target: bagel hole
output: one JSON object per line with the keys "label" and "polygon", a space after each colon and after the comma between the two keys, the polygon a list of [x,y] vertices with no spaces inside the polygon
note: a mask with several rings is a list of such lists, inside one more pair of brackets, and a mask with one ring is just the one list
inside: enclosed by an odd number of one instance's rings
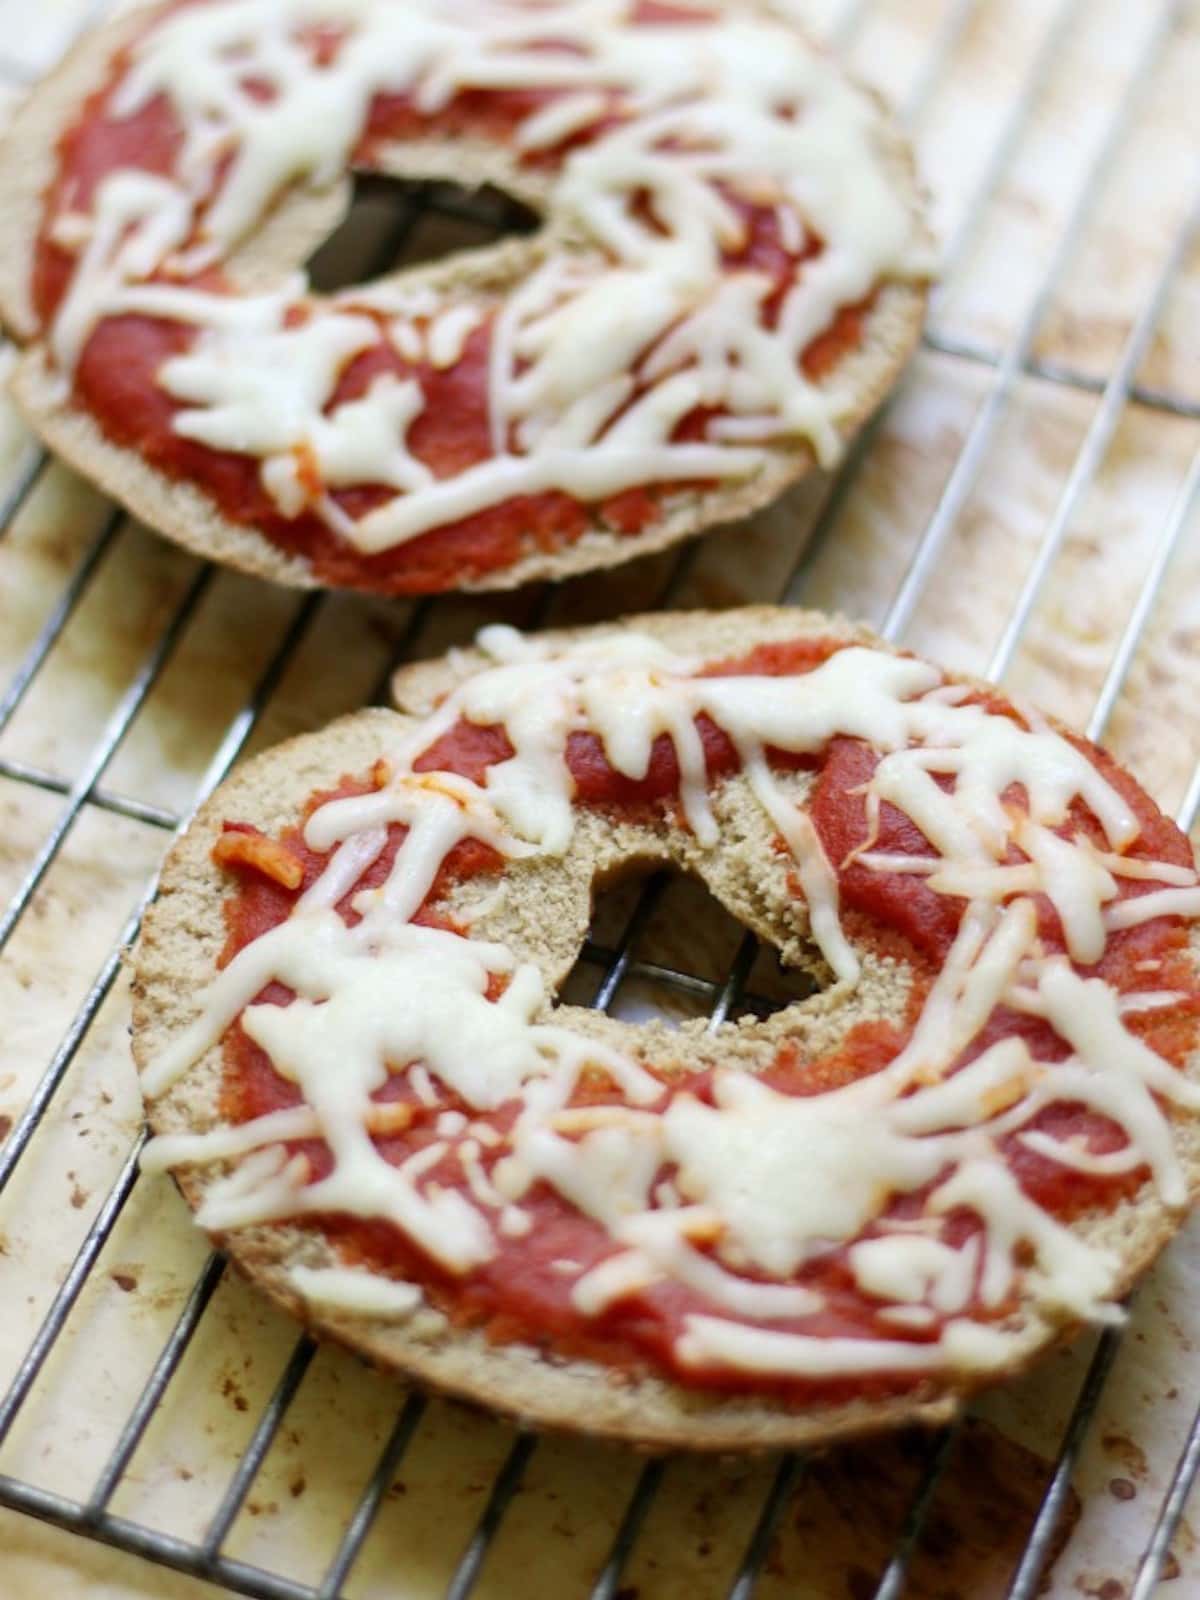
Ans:
{"label": "bagel hole", "polygon": [[527,235],[539,227],[540,219],[532,209],[489,185],[475,189],[446,182],[410,181],[363,173],[354,175],[351,203],[343,220],[308,259],[307,270],[313,290],[324,295],[367,284],[397,268],[414,266],[488,244],[504,237]]}
{"label": "bagel hole", "polygon": [[760,1019],[814,994],[821,986],[809,971],[783,965],[774,947],[761,941],[747,948],[748,930],[714,896],[700,879],[681,872],[659,870],[627,874],[598,892],[586,942],[559,995],[564,1003],[591,1006],[603,999],[606,982],[621,951],[628,950],[628,965],[606,1008],[613,1017],[634,1024],[658,1019],[674,1027],[693,1019],[710,1017],[719,1002],[726,1001],[725,1020]]}

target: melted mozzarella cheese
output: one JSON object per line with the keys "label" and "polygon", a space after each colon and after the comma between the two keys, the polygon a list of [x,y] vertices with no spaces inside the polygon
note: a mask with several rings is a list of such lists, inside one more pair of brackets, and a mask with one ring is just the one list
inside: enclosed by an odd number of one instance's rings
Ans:
{"label": "melted mozzarella cheese", "polygon": [[750,1319],[767,1321],[807,1316],[821,1310],[825,1301],[819,1292],[801,1285],[770,1283],[748,1280],[726,1271],[709,1256],[694,1248],[685,1237],[693,1219],[683,1210],[670,1211],[646,1211],[622,1221],[614,1231],[623,1242],[634,1244],[641,1255],[655,1266],[661,1276],[696,1290],[712,1305]]}
{"label": "melted mozzarella cheese", "polygon": [[51,329],[50,348],[58,367],[68,374],[73,370],[96,321],[109,303],[120,298],[125,289],[151,273],[157,264],[185,239],[190,225],[190,209],[187,197],[165,178],[135,171],[119,171],[106,177],[96,190],[91,220],[80,219],[86,243]]}
{"label": "melted mozzarella cheese", "polygon": [[638,1251],[626,1251],[610,1257],[576,1280],[571,1293],[572,1304],[586,1315],[594,1316],[607,1309],[612,1303],[648,1288],[658,1280],[660,1274],[650,1261]]}
{"label": "melted mozzarella cheese", "polygon": [[622,1218],[643,1212],[647,1206],[650,1187],[661,1160],[661,1148],[657,1128],[626,1130],[616,1127],[598,1129],[577,1141],[566,1140],[531,1119],[515,1134],[514,1147],[524,1182],[546,1181],[585,1214],[606,1224],[611,1231]]}
{"label": "melted mozzarella cheese", "polygon": [[1110,908],[1105,915],[1106,930],[1115,931],[1139,925],[1157,918],[1174,916],[1190,918],[1200,917],[1200,887],[1164,889],[1129,898]]}
{"label": "melted mozzarella cheese", "polygon": [[1092,1320],[1111,1321],[1120,1318],[1112,1300],[1120,1275],[1120,1258],[1114,1253],[1086,1242],[1026,1196],[1010,1170],[996,1159],[968,1159],[930,1198],[933,1211],[948,1213],[961,1206],[970,1210],[986,1224],[980,1293],[984,1306],[999,1307],[1012,1292],[1016,1278],[1015,1255],[1018,1245],[1027,1245],[1033,1252],[1034,1266],[1025,1269],[1027,1285],[1041,1305],[1049,1310]]}
{"label": "melted mozzarella cheese", "polygon": [[367,838],[364,853],[386,839],[388,824],[403,824],[406,830],[386,880],[378,889],[361,891],[353,904],[361,914],[376,905],[401,922],[409,921],[425,901],[445,860],[454,847],[470,837],[487,844],[505,856],[516,859],[528,853],[523,843],[510,837],[483,794],[461,780],[399,773],[381,791],[329,802],[315,812],[305,826],[305,841],[311,849],[322,852],[339,845],[323,874],[297,906],[298,911],[314,903],[335,904],[354,884],[344,884],[348,863],[342,852]]}
{"label": "melted mozzarella cheese", "polygon": [[312,1268],[301,1265],[289,1269],[288,1280],[308,1304],[337,1310],[355,1312],[392,1321],[409,1315],[420,1306],[424,1295],[417,1285],[383,1278],[365,1269],[339,1268]]}
{"label": "melted mozzarella cheese", "polygon": [[937,1340],[924,1342],[890,1341],[872,1338],[819,1337],[773,1331],[709,1316],[691,1315],[687,1319],[687,1331],[677,1346],[678,1358],[689,1367],[721,1366],[737,1371],[785,1377],[814,1378],[883,1373],[989,1370],[1012,1359],[1017,1339],[1000,1330],[963,1320],[948,1322]]}
{"label": "melted mozzarella cheese", "polygon": [[799,886],[809,914],[812,937],[837,978],[849,984],[856,984],[861,974],[861,964],[852,946],[843,933],[839,917],[839,894],[836,876],[812,820],[785,797],[761,755],[754,755],[747,770],[754,794],[796,861]]}
{"label": "melted mozzarella cheese", "polygon": [[147,1172],[163,1172],[195,1162],[219,1162],[278,1145],[290,1140],[318,1137],[321,1131],[320,1119],[310,1106],[304,1105],[266,1114],[245,1122],[210,1130],[202,1134],[191,1133],[160,1135],[149,1142],[143,1152],[140,1165]]}
{"label": "melted mozzarella cheese", "polygon": [[1107,940],[1102,906],[1117,895],[1117,886],[1111,872],[1089,852],[1082,850],[1045,827],[1027,820],[1014,832],[1017,843],[1029,856],[1037,872],[1038,885],[1051,901],[1060,919],[1068,952],[1073,960],[1083,965],[1094,964],[1103,955]]}
{"label": "melted mozzarella cheese", "polygon": [[894,1135],[885,1118],[864,1117],[861,1096],[851,1091],[804,1097],[781,1095],[747,1074],[720,1070],[713,1079],[714,1108],[686,1094],[675,1097],[662,1119],[665,1155],[678,1165],[676,1183],[684,1196],[713,1208],[726,1227],[717,1249],[729,1265],[756,1267],[776,1277],[788,1277],[817,1251],[855,1237],[893,1195],[910,1191],[932,1180],[941,1166],[940,1150]]}
{"label": "melted mozzarella cheese", "polygon": [[[1038,980],[1047,1015],[1057,1033],[1072,1045],[1088,1086],[1079,1090],[1082,1099],[1106,1111],[1124,1129],[1152,1169],[1163,1203],[1177,1207],[1186,1204],[1188,1192],[1169,1123],[1162,1113],[1155,1097],[1194,1112],[1200,1111],[1200,1086],[1171,1066],[1124,1025],[1116,992],[1099,979],[1082,980],[1064,960],[1048,961]],[[1042,1096],[1051,1090],[1043,1083]]]}
{"label": "melted mozzarella cheese", "polygon": [[852,1246],[849,1252],[849,1261],[856,1281],[863,1290],[881,1300],[904,1304],[923,1301],[934,1292],[947,1276],[958,1272],[962,1253],[938,1240],[914,1235],[906,1237],[886,1236],[864,1240]]}

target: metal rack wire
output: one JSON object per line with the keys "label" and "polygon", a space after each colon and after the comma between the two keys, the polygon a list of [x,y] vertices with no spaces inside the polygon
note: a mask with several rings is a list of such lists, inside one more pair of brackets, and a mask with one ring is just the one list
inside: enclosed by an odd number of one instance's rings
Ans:
{"label": "metal rack wire", "polygon": [[[1047,266],[1007,347],[991,350],[931,331],[927,347],[971,361],[985,379],[985,395],[882,623],[887,638],[902,639],[964,509],[1022,377],[1032,375],[1101,397],[989,666],[997,680],[1008,671],[1065,536],[1131,401],[1178,417],[1200,417],[1200,405],[1138,384],[1139,369],[1200,224],[1196,206],[1178,231],[1109,376],[1102,382],[1037,357],[1034,344],[1179,15],[1176,3],[1158,4],[1138,58],[1088,160]],[[75,1500],[15,1477],[0,1475],[0,1504],[262,1600],[337,1600],[425,1413],[425,1401],[415,1393],[404,1402],[323,1577],[313,1586],[234,1558],[223,1548],[315,1354],[311,1339],[298,1338],[203,1537],[193,1543],[113,1512],[112,1500],[222,1281],[225,1262],[215,1253],[204,1264],[88,1497]],[[84,808],[99,808],[169,832],[187,822],[169,809],[105,787],[105,775],[214,580],[208,567],[199,570],[139,667],[73,782],[28,763],[0,758],[0,775],[61,797],[61,807],[0,918],[0,956]],[[639,938],[660,889],[647,885],[615,943],[588,942],[580,958],[601,973],[593,1004],[607,1010],[629,978],[642,977],[706,1003],[715,1026],[737,1005],[759,1003],[744,993],[757,947],[745,937],[722,980],[714,981],[637,958]],[[9,1436],[138,1180],[139,1139],[133,1144],[0,1403],[0,1445]],[[1030,1600],[1038,1592],[1066,1504],[1072,1472],[1123,1336],[1111,1328],[1102,1335],[1074,1406],[1029,1538],[1009,1587],[1010,1600]],[[0,1194],[24,1157],[116,979],[123,947],[133,938],[154,886],[148,882],[0,1151]],[[1056,54],[1081,15],[1081,0],[1061,0],[978,177],[948,252],[947,273],[961,261],[1038,104]],[[1200,499],[1199,451],[1163,525],[1088,723],[1090,737],[1104,736],[1175,554]],[[14,675],[0,690],[0,733],[19,709],[108,557],[124,519],[114,510],[84,553]],[[277,647],[226,732],[193,798],[199,804],[235,762],[326,602],[314,595],[299,601]],[[466,1600],[540,1441],[519,1431],[497,1473],[447,1590],[449,1600]],[[1200,1464],[1200,1411],[1196,1412],[1169,1488],[1148,1530],[1131,1600],[1150,1600]],[[875,1600],[897,1600],[956,1441],[953,1428],[940,1438],[919,1475],[898,1542],[876,1583]],[[780,1460],[729,1592],[732,1600],[750,1600],[781,1518],[801,1488],[804,1461],[787,1454]],[[592,1600],[613,1600],[669,1464],[652,1459],[642,1469],[591,1591]],[[879,429],[868,427],[831,486],[781,598],[797,603]],[[951,0],[903,112],[915,123],[976,9],[976,0]],[[429,214],[463,217],[463,202],[427,186],[410,195],[386,248],[394,260],[416,223]],[[0,497],[1,540],[47,467],[45,454],[31,447]],[[432,608],[419,603],[406,622],[396,661],[418,648]],[[870,8],[871,0],[849,0],[835,42],[846,44]],[[1200,763],[1178,814],[1181,827],[1191,828],[1200,809]],[[679,557],[660,599],[668,604],[684,584],[691,556]],[[532,621],[551,614],[556,596],[547,590],[535,600]]]}

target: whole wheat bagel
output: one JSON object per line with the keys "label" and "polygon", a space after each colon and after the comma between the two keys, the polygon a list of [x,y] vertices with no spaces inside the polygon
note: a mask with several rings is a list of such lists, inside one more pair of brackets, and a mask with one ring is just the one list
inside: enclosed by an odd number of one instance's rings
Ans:
{"label": "whole wheat bagel", "polygon": [[[503,587],[617,563],[753,511],[839,449],[885,394],[917,339],[931,259],[908,149],[866,92],[851,84],[772,0],[561,0],[535,8],[514,0],[211,0],[139,11],[86,36],[18,111],[0,150],[0,191],[8,224],[0,248],[0,315],[26,350],[15,375],[16,398],[45,441],[132,511],[190,549],[284,583],[407,593]],[[300,268],[348,211],[351,171],[499,186],[543,217],[539,231],[323,297],[310,291]]]}
{"label": "whole wheat bagel", "polygon": [[[396,711],[365,711],[254,759],[215,793],[169,856],[135,956],[134,1047],[154,1133],[147,1164],[173,1172],[202,1225],[279,1304],[386,1368],[530,1421],[663,1446],[727,1449],[810,1443],[910,1420],[941,1421],[978,1385],[1010,1375],[1085,1320],[1115,1318],[1119,1299],[1177,1226],[1198,1184],[1197,877],[1189,844],[1107,756],[986,689],[895,652],[863,629],[813,613],[758,607],[721,614],[662,615],[531,639],[491,629],[476,648],[400,672]],[[761,1021],[634,1026],[551,1000],[582,944],[596,883],[655,863],[696,874],[744,925],[818,978],[820,992]]]}

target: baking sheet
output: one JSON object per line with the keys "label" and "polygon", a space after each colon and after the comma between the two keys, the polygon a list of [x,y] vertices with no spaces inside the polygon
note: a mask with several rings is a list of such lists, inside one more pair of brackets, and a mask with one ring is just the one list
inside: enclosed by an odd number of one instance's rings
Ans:
{"label": "baking sheet", "polygon": [[[1165,41],[1155,32],[1162,7],[1087,0],[873,0],[847,48],[853,66],[914,113],[914,130],[942,238],[954,241],[1038,54],[1048,67],[1031,121],[932,311],[933,344],[918,355],[837,515],[821,520],[823,486],[808,486],[750,524],[707,539],[680,573],[670,556],[564,586],[549,611],[554,622],[591,620],[659,602],[673,571],[676,603],[717,605],[777,597],[794,571],[807,526],[819,523],[793,597],[878,621],[886,612],[995,378],[994,364],[1021,329],[1112,111],[1147,58],[1146,83],[1035,341],[1033,371],[1019,380],[904,640],[958,668],[985,670],[1068,480],[1106,379],[1193,200],[1200,135],[1200,4],[1181,4]],[[106,536],[92,582],[0,741],[0,761],[28,764],[60,786],[76,780],[201,571],[192,559],[129,523],[109,528],[106,503],[58,466],[49,468],[0,542],[0,687],[18,667],[79,563]],[[182,812],[227,729],[298,615],[307,629],[249,744],[256,749],[363,703],[411,623],[411,607],[332,596],[316,603],[223,572],[210,579],[99,787]],[[1171,394],[1173,410],[1137,401],[1125,408],[1101,469],[1081,499],[1014,658],[1009,685],[1072,721],[1086,721],[1200,439],[1200,260],[1192,256],[1175,284],[1139,379],[1139,392]],[[0,1458],[0,1470],[85,1497],[206,1253],[168,1182],[140,1183]],[[1079,1510],[1049,1592],[1122,1600],[1190,1419],[1197,1389],[1200,1295],[1192,1226],[1146,1282],[1078,1470]],[[123,985],[117,984],[0,1205],[0,1383],[6,1385],[126,1153],[139,1121]],[[0,961],[0,1119],[17,1116],[166,845],[164,830],[87,805]],[[230,1277],[222,1285],[112,1508],[184,1537],[199,1537],[294,1343],[293,1327]],[[229,1540],[229,1552],[309,1582],[318,1579],[394,1419],[401,1392],[336,1351],[319,1353]],[[1089,1354],[1088,1341],[981,1408],[1000,1433],[974,1432],[948,1475],[912,1585],[915,1595],[997,1596],[1017,1555]],[[431,1405],[346,1590],[353,1596],[424,1600],[444,1589],[513,1437],[510,1429],[456,1407]],[[641,1464],[620,1450],[549,1440],[539,1448],[480,1579],[480,1596],[582,1594],[602,1563]],[[858,1600],[876,1577],[919,1471],[917,1445],[881,1445],[808,1476],[788,1510],[758,1594]],[[1199,755],[1200,524],[1192,517],[1112,721],[1108,741],[1168,807],[1179,805]],[[708,1600],[726,1592],[775,1468],[769,1463],[673,1463],[623,1582],[642,1600]],[[209,1589],[0,1512],[3,1595],[187,1596]],[[720,977],[739,931],[689,886],[673,886],[635,953]],[[0,776],[0,904],[16,889],[64,804],[60,794]],[[0,73],[41,71],[88,7],[80,0],[0,5]],[[520,622],[540,603],[533,595],[435,605],[416,638],[420,653],[434,653],[496,615]],[[6,408],[0,415],[0,488],[27,460],[28,440]],[[1200,1553],[1186,1517],[1171,1561],[1180,1595],[1200,1585]],[[431,218],[411,242],[429,253],[468,241],[469,230]],[[621,1015],[660,1010],[664,997],[643,982],[621,992]],[[602,907],[601,939],[618,936],[623,905]],[[816,24],[832,29],[847,6],[813,4]],[[762,957],[751,987],[787,985]],[[582,968],[572,990],[585,997],[598,969]]]}

